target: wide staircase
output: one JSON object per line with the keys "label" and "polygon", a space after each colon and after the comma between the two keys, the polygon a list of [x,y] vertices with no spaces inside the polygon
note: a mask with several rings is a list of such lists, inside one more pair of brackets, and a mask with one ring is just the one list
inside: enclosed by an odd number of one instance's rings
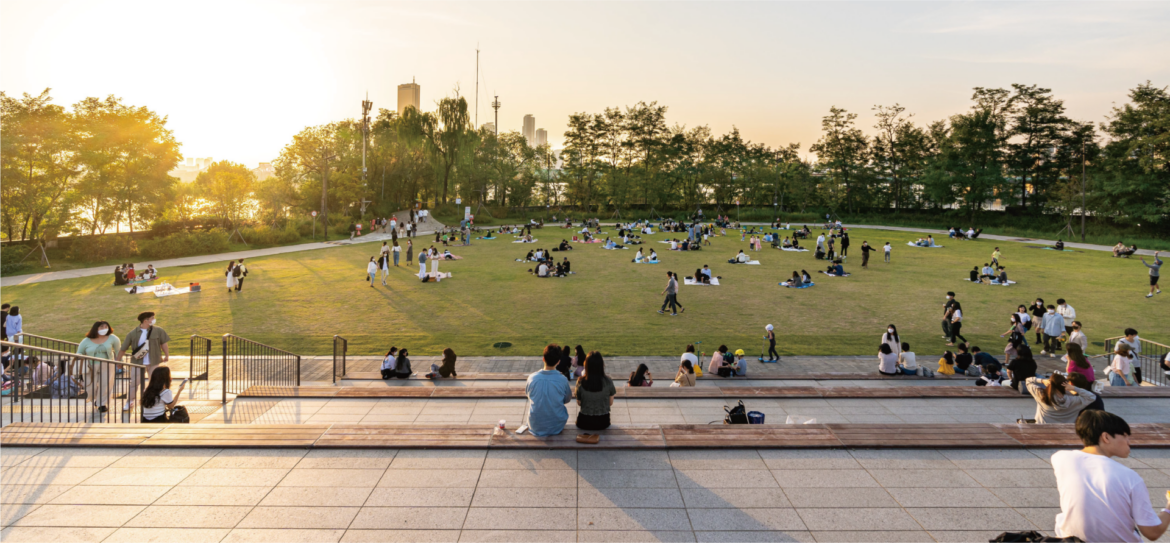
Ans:
{"label": "wide staircase", "polygon": [[[377,357],[350,357],[346,339],[335,335],[332,357],[318,357],[315,364],[332,364],[332,382],[301,382],[302,356],[229,334],[215,340],[196,335],[188,338],[188,357],[175,356],[176,375],[204,381],[199,398],[190,385],[178,399],[191,413],[191,424],[142,424],[139,402],[144,385],[135,375],[144,368],[131,361],[107,361],[75,356],[76,344],[25,333],[21,343],[4,343],[15,351],[15,385],[4,398],[2,445],[55,446],[341,448],[600,448],[623,449],[727,448],[1017,448],[1074,447],[1080,443],[1071,425],[1016,423],[1033,415],[1035,400],[1008,387],[976,387],[968,377],[890,377],[855,371],[786,373],[767,364],[752,364],[751,375],[741,378],[700,377],[696,387],[669,387],[669,374],[650,387],[619,387],[612,410],[613,425],[598,444],[579,444],[572,421],[578,407],[570,401],[570,425],[558,436],[538,438],[524,432],[528,404],[525,392],[526,372],[463,371],[451,379],[426,379],[430,361],[419,356],[410,378],[385,380],[374,370]],[[1135,447],[1170,448],[1170,386],[1106,387],[1102,393],[1109,410],[1132,420]],[[726,410],[743,402],[756,424],[722,424]],[[540,365],[535,357],[525,363]]]}

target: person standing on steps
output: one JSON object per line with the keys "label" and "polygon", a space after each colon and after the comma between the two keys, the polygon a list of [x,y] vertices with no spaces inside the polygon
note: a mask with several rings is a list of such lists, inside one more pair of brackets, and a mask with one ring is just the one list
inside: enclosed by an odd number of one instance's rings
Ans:
{"label": "person standing on steps", "polygon": [[[148,379],[156,367],[169,361],[169,336],[165,330],[156,326],[157,318],[154,312],[147,311],[138,315],[139,326],[127,334],[126,340],[121,346],[116,360],[123,360],[127,349],[131,351],[133,362],[147,366],[144,370],[133,369],[131,380],[131,397],[140,389],[144,374]],[[124,406],[124,411],[128,411],[133,408],[134,403],[131,398]]]}
{"label": "person standing on steps", "polygon": [[242,289],[242,284],[248,273],[248,271],[244,263],[244,259],[242,257],[233,271],[236,284],[235,291],[239,293]]}
{"label": "person standing on steps", "polygon": [[769,342],[768,356],[769,356],[768,362],[778,361],[779,357],[778,353],[776,350],[776,337],[774,332],[774,328],[772,324],[769,324],[765,326],[766,332],[765,337]]}
{"label": "person standing on steps", "polygon": [[1146,298],[1151,298],[1156,293],[1160,294],[1160,289],[1158,285],[1160,270],[1163,262],[1159,257],[1160,251],[1155,251],[1152,264],[1145,261],[1143,256],[1141,259],[1142,263],[1149,269],[1149,274],[1150,288],[1149,292],[1146,296]]}
{"label": "person standing on steps", "polygon": [[678,283],[676,279],[676,275],[672,272],[668,270],[668,283],[662,292],[665,296],[663,304],[658,313],[664,314],[668,304],[671,308],[672,312],[672,316],[677,315],[679,305],[677,302],[677,297]]}

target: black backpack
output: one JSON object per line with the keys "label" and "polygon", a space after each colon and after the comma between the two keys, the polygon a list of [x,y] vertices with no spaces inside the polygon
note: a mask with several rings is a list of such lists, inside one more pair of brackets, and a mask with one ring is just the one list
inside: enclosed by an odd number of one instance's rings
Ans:
{"label": "black backpack", "polygon": [[176,423],[190,423],[190,418],[187,410],[183,405],[178,405],[173,408],[167,422]]}
{"label": "black backpack", "polygon": [[741,399],[736,406],[730,407],[725,406],[725,411],[727,414],[724,421],[724,424],[748,424],[747,411]]}
{"label": "black backpack", "polygon": [[1074,536],[1063,538],[1048,536],[1036,531],[1028,532],[1003,532],[989,542],[991,543],[1010,542],[1055,542],[1078,543],[1084,543],[1082,539]]}

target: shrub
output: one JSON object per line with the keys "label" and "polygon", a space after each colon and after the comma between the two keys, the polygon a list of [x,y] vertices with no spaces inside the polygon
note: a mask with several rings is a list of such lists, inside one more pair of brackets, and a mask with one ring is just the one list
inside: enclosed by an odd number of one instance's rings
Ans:
{"label": "shrub", "polygon": [[240,232],[243,236],[245,241],[251,246],[266,247],[290,244],[300,241],[301,236],[298,230],[292,227],[280,228],[273,228],[266,226],[261,226],[257,227],[248,227],[240,228]]}
{"label": "shrub", "polygon": [[68,255],[69,260],[85,262],[96,262],[114,259],[129,259],[139,254],[139,249],[135,240],[127,235],[101,235],[99,236],[89,236],[72,240]]}
{"label": "shrub", "polygon": [[31,248],[24,245],[7,245],[0,248],[0,274],[10,275],[30,267],[33,262],[37,262],[36,256],[31,256],[23,262],[18,262],[27,255]]}
{"label": "shrub", "polygon": [[227,252],[229,248],[227,233],[219,229],[215,229],[207,232],[180,232],[143,242],[141,252],[145,256],[158,259]]}

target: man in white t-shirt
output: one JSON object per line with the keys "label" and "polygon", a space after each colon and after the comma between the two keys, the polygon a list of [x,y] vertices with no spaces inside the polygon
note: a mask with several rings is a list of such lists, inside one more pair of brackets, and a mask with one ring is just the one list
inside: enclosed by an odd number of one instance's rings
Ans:
{"label": "man in white t-shirt", "polygon": [[1154,512],[1145,482],[1136,472],[1109,457],[1128,458],[1130,451],[1129,441],[1130,427],[1121,417],[1099,410],[1084,410],[1077,419],[1076,430],[1085,446],[1081,451],[1058,451],[1051,458],[1060,496],[1061,512],[1055,518],[1056,537],[1075,536],[1087,542],[1140,542],[1143,535],[1151,541],[1162,536],[1170,525],[1170,503],[1158,513]]}

